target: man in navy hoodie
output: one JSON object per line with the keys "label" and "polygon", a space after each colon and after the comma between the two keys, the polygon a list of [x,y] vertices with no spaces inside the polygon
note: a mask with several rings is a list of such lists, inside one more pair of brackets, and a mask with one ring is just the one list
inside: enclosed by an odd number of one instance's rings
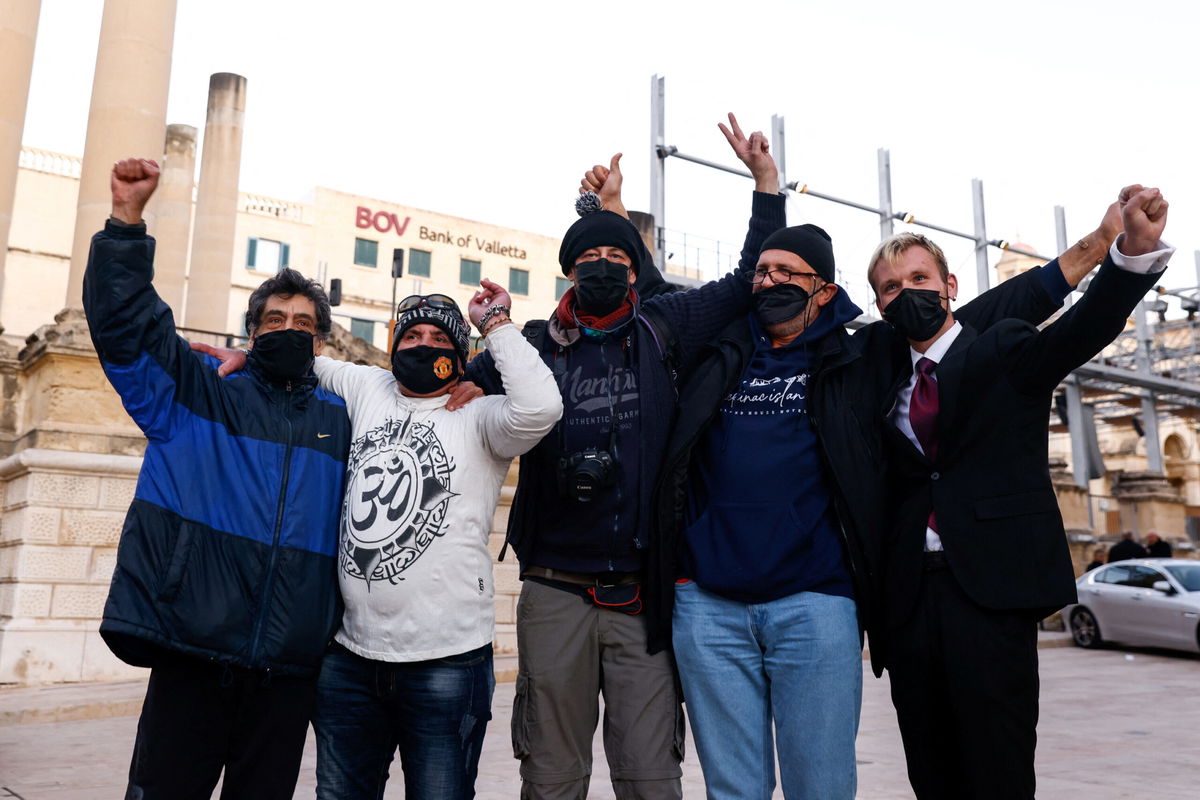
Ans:
{"label": "man in navy hoodie", "polygon": [[[717,335],[683,387],[657,493],[656,533],[649,550],[647,592],[652,637],[670,631],[709,798],[771,797],[776,736],[786,797],[854,798],[856,788],[855,742],[861,695],[861,629],[869,631],[876,674],[887,646],[873,594],[880,569],[886,481],[882,460],[883,402],[907,347],[886,323],[871,324],[851,335],[843,327],[862,312],[836,284],[831,237],[814,224],[778,230],[764,242],[754,274],[754,309]],[[957,311],[981,330],[1008,316],[1038,322],[1050,315],[1117,234],[1112,214],[1102,226],[1057,260],[1000,285]]]}

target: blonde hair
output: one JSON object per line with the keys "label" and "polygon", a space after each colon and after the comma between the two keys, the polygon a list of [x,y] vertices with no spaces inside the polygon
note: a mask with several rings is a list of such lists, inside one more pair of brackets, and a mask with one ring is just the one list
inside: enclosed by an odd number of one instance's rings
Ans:
{"label": "blonde hair", "polygon": [[869,283],[877,298],[879,293],[875,285],[876,268],[881,260],[892,266],[906,250],[912,247],[920,247],[926,250],[936,262],[943,284],[947,283],[949,274],[948,264],[942,248],[921,233],[905,232],[890,237],[879,244],[870,258],[867,275]]}

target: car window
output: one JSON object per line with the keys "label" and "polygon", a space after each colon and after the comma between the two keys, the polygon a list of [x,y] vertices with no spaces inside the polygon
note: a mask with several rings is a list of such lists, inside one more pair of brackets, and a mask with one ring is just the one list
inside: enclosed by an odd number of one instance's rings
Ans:
{"label": "car window", "polygon": [[1164,568],[1183,586],[1184,591],[1189,592],[1200,592],[1200,564],[1172,564]]}
{"label": "car window", "polygon": [[1130,574],[1128,578],[1120,583],[1124,585],[1140,588],[1151,588],[1156,581],[1162,580],[1166,580],[1166,577],[1153,568],[1138,566],[1133,566],[1129,568]]}
{"label": "car window", "polygon": [[1113,584],[1123,584],[1129,579],[1130,567],[1118,565],[1109,567],[1096,575],[1095,581]]}

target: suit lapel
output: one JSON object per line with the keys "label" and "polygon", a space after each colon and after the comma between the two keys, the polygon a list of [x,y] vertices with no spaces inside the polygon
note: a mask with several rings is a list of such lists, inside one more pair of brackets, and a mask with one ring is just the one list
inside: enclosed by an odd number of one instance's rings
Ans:
{"label": "suit lapel", "polygon": [[883,405],[880,410],[883,420],[885,435],[891,437],[897,446],[911,457],[919,461],[928,461],[927,457],[907,438],[891,420],[891,416],[896,406],[899,392],[913,376],[913,366],[908,343],[896,336],[898,343],[892,354],[892,372],[895,377],[885,396]]}
{"label": "suit lapel", "polygon": [[961,394],[960,390],[966,364],[966,357],[969,347],[979,337],[974,328],[964,323],[962,329],[938,365],[936,372],[939,405],[937,425],[937,433],[939,445],[939,455],[944,457],[948,446],[952,444],[952,437],[945,435],[951,428]]}

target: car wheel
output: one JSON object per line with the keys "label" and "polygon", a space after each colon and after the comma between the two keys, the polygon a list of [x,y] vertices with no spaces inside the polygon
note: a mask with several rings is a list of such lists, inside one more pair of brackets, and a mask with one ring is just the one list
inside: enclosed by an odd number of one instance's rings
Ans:
{"label": "car wheel", "polygon": [[1093,614],[1089,609],[1080,607],[1071,614],[1070,621],[1070,626],[1073,642],[1078,646],[1090,649],[1099,647],[1103,641],[1099,626]]}

